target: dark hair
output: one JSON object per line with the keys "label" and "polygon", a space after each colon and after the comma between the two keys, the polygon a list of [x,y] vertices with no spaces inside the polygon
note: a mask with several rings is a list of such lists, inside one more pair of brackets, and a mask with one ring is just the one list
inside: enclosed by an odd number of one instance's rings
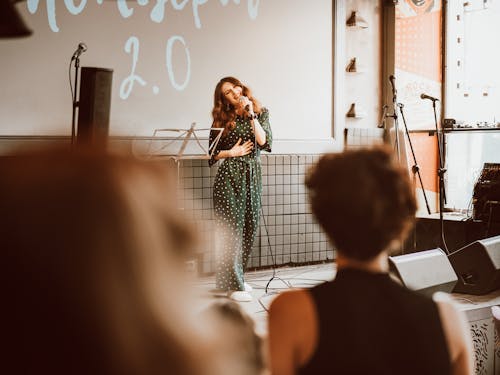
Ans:
{"label": "dark hair", "polygon": [[227,82],[231,83],[242,88],[242,95],[246,96],[252,101],[255,113],[259,114],[262,110],[259,102],[253,96],[251,90],[235,77],[228,76],[221,79],[217,84],[214,91],[214,106],[212,112],[213,122],[212,127],[217,128],[224,128],[223,135],[224,136],[235,127],[236,112],[234,107],[229,103],[222,91],[223,84]]}
{"label": "dark hair", "polygon": [[310,170],[305,182],[309,190],[312,212],[338,251],[348,257],[358,260],[370,260],[388,247],[393,240],[401,238],[407,233],[416,211],[416,203],[408,172],[393,158],[391,149],[385,146],[380,146],[375,148],[351,151],[335,154],[327,154],[321,157],[315,166]]}

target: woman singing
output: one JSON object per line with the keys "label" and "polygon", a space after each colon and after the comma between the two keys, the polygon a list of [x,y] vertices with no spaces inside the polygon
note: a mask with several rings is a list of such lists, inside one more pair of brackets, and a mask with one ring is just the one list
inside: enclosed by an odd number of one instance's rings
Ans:
{"label": "woman singing", "polygon": [[210,167],[219,159],[224,159],[217,172],[213,188],[213,197],[216,220],[221,236],[221,253],[218,257],[216,273],[216,288],[227,291],[230,298],[237,301],[251,301],[252,297],[249,292],[253,289],[244,281],[244,272],[252,247],[258,227],[262,188],[261,177],[260,150],[271,151],[272,139],[268,110],[260,106],[259,102],[254,98],[249,88],[233,77],[225,77],[220,80],[215,89],[212,128],[223,129],[220,141],[215,145],[213,143],[219,131],[210,131],[210,151],[213,155],[209,162]]}

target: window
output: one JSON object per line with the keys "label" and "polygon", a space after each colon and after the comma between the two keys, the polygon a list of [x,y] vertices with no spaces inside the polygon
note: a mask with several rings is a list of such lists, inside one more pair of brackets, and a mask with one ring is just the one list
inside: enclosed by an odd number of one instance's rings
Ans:
{"label": "window", "polygon": [[447,38],[446,49],[446,100],[445,117],[463,121],[464,125],[481,126],[494,126],[500,122],[500,50],[499,46],[500,30],[500,0],[475,0],[473,1],[449,1],[447,10],[446,31]]}
{"label": "window", "polygon": [[500,125],[500,50],[499,46],[500,32],[500,0],[474,0],[472,1],[448,1],[446,17],[446,65],[445,118],[455,118],[460,126],[475,128],[470,131],[454,131],[446,135],[446,164],[447,207],[459,209],[468,209],[471,215],[473,189],[484,163],[499,163],[500,130],[493,130]]}

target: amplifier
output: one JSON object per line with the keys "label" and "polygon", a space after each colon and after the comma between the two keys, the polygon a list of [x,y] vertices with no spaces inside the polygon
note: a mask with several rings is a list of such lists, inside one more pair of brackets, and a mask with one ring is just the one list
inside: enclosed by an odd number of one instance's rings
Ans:
{"label": "amplifier", "polygon": [[500,221],[500,164],[494,163],[485,163],[480,176],[474,187],[473,196],[473,220],[492,221]]}

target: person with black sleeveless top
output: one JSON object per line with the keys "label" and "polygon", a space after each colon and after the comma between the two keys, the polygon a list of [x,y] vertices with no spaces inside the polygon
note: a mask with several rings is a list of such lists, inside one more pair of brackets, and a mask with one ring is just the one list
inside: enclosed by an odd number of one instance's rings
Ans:
{"label": "person with black sleeveless top", "polygon": [[407,233],[416,213],[416,203],[408,172],[395,161],[389,148],[379,147],[322,156],[306,179],[313,214],[335,247],[337,271],[335,279],[312,288],[281,293],[272,303],[269,315],[269,337],[271,374],[440,374],[473,374],[472,340],[466,319],[453,305],[449,297],[443,293],[436,294],[432,299],[408,290],[392,279],[388,272],[388,254]]}

